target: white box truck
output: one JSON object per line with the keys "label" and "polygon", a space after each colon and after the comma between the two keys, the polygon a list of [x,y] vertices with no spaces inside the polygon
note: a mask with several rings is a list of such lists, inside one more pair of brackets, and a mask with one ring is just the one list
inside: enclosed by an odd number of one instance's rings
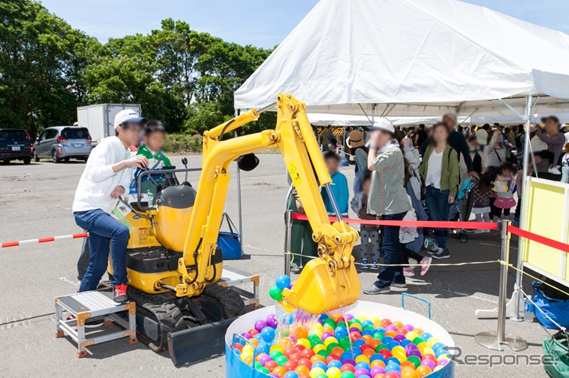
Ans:
{"label": "white box truck", "polygon": [[92,138],[93,147],[95,146],[105,137],[115,135],[114,122],[115,115],[122,110],[127,109],[134,110],[141,117],[141,105],[137,104],[98,104],[96,105],[77,107],[77,117],[79,126],[87,127]]}

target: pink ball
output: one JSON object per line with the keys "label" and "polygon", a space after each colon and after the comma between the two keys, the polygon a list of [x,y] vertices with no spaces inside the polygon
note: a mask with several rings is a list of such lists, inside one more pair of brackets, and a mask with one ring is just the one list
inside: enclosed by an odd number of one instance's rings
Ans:
{"label": "pink ball", "polygon": [[329,332],[324,332],[322,335],[321,340],[323,341],[330,337],[331,337],[335,336],[331,333]]}
{"label": "pink ball", "polygon": [[414,330],[414,326],[410,324],[406,324],[405,326],[404,324],[404,328],[408,331],[412,331]]}
{"label": "pink ball", "polygon": [[438,360],[437,366],[445,366],[447,365],[449,361],[447,360],[440,360],[439,362]]}
{"label": "pink ball", "polygon": [[396,326],[392,325],[389,325],[385,327],[385,330],[388,331],[396,331],[398,330]]}
{"label": "pink ball", "polygon": [[384,368],[380,366],[376,366],[371,369],[370,372],[371,377],[374,377],[380,374],[385,374],[385,370]]}
{"label": "pink ball", "polygon": [[354,373],[355,377],[357,378],[357,377],[369,375],[369,371],[367,369],[359,368],[361,369],[356,369]]}
{"label": "pink ball", "polygon": [[428,366],[432,371],[436,365],[434,364],[436,363],[431,360],[426,359],[421,362],[421,366]]}

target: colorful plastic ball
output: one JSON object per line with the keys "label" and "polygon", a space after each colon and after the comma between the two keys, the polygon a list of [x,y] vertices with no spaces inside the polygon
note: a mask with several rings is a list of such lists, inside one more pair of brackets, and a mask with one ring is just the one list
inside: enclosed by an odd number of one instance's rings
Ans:
{"label": "colorful plastic ball", "polygon": [[414,356],[409,356],[407,360],[412,363],[413,363],[416,368],[418,368],[419,367],[421,363],[421,359],[417,356],[416,356],[412,355]]}
{"label": "colorful plastic ball", "polygon": [[282,366],[288,371],[292,371],[297,367],[297,363],[289,360],[290,361],[285,362]]}
{"label": "colorful plastic ball", "polygon": [[280,355],[282,356],[277,356],[274,360],[279,366],[283,366],[288,360],[289,359],[285,356]]}
{"label": "colorful plastic ball", "polygon": [[272,342],[275,336],[275,330],[272,328],[267,326],[263,328],[261,332],[261,336],[263,339],[264,340],[268,342]]}
{"label": "colorful plastic ball", "polygon": [[268,369],[272,372],[275,368],[279,366],[276,362],[271,360],[271,361],[266,362],[264,365],[264,367]]}
{"label": "colorful plastic ball", "polygon": [[398,375],[393,372],[389,372],[382,376],[384,377],[381,378],[399,378]]}
{"label": "colorful plastic ball", "polygon": [[354,377],[358,378],[362,376],[368,375],[369,371],[369,370],[364,369],[360,368],[361,369],[356,369],[354,373],[352,373],[356,376]]}
{"label": "colorful plastic ball", "polygon": [[360,362],[356,364],[355,367],[356,370],[361,369],[365,369],[363,370],[369,371],[370,369],[370,365],[366,362]]}
{"label": "colorful plastic ball", "polygon": [[289,372],[285,373],[284,377],[287,378],[299,378],[299,374],[297,372],[293,371],[287,371]]}
{"label": "colorful plastic ball", "polygon": [[278,322],[275,314],[271,314],[267,317],[266,322],[267,326],[268,326],[272,328],[276,328],[278,324]]}
{"label": "colorful plastic ball", "polygon": [[370,373],[372,377],[374,377],[380,374],[385,374],[385,370],[383,367],[377,366],[372,368],[371,367]]}
{"label": "colorful plastic ball", "polygon": [[269,293],[270,297],[274,300],[278,301],[282,300],[283,296],[282,295],[282,290],[277,286],[275,285],[270,288]]}
{"label": "colorful plastic ball", "polygon": [[329,367],[326,372],[326,376],[329,378],[340,378],[340,377],[342,373],[339,368],[335,367]]}
{"label": "colorful plastic ball", "polygon": [[319,368],[312,368],[309,373],[309,376],[312,378],[317,378],[319,374],[320,375],[324,374],[325,376],[325,372],[323,369]]}
{"label": "colorful plastic ball", "polygon": [[345,371],[341,374],[340,378],[355,378],[355,376],[354,372],[349,371]]}
{"label": "colorful plastic ball", "polygon": [[430,368],[432,371],[436,365],[436,363],[430,360],[426,359],[421,362],[421,366],[426,366]]}
{"label": "colorful plastic ball", "polygon": [[280,377],[278,375],[273,373],[269,373],[268,376],[272,378],[276,378]]}
{"label": "colorful plastic ball", "polygon": [[419,376],[417,372],[416,372],[414,368],[405,368],[407,369],[403,369],[401,373],[401,378],[419,378]]}
{"label": "colorful plastic ball", "polygon": [[274,368],[272,372],[280,377],[284,377],[284,374],[287,372],[285,368],[281,366],[278,366]]}
{"label": "colorful plastic ball", "polygon": [[308,375],[310,370],[309,368],[303,365],[298,365],[295,369],[294,371],[301,376],[304,375]]}
{"label": "colorful plastic ball", "polygon": [[432,370],[427,366],[419,366],[416,370],[417,373],[419,377],[423,377],[428,375],[432,373]]}
{"label": "colorful plastic ball", "polygon": [[433,372],[436,372],[443,369],[445,367],[443,366],[436,366],[433,370]]}
{"label": "colorful plastic ball", "polygon": [[446,366],[449,362],[449,360],[440,360],[439,362],[438,360],[437,366]]}
{"label": "colorful plastic ball", "polygon": [[280,290],[284,290],[286,287],[288,290],[289,286],[290,288],[291,282],[290,278],[286,275],[280,275],[276,280],[276,285]]}
{"label": "colorful plastic ball", "polygon": [[312,369],[319,368],[325,371],[327,368],[327,366],[325,362],[319,361],[313,362]]}
{"label": "colorful plastic ball", "polygon": [[255,324],[255,331],[256,329],[259,333],[267,326],[266,321],[262,320],[258,320]]}

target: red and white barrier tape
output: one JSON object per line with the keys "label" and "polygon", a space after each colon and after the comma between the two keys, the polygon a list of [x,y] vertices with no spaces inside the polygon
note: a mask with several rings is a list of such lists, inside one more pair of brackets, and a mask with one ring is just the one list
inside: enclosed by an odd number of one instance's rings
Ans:
{"label": "red and white barrier tape", "polygon": [[0,249],[5,248],[26,245],[33,244],[37,244],[56,241],[70,239],[86,238],[88,235],[88,233],[81,233],[79,234],[75,234],[59,236],[50,237],[20,241],[1,243],[0,245]]}
{"label": "red and white barrier tape", "polygon": [[[498,223],[474,222],[437,221],[407,221],[385,220],[366,220],[350,218],[343,218],[343,222],[350,224],[359,224],[379,226],[401,226],[437,228],[460,229],[478,229],[497,230]],[[293,213],[293,220],[300,220],[304,221],[309,220],[305,214]],[[336,222],[338,218],[331,216],[329,218],[331,222]]]}

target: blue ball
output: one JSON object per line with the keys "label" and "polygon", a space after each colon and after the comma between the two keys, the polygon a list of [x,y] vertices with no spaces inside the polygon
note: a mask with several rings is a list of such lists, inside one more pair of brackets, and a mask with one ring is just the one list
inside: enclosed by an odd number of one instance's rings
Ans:
{"label": "blue ball", "polygon": [[433,336],[432,335],[432,334],[424,332],[425,333],[423,333],[419,336],[421,337],[426,341]]}
{"label": "blue ball", "polygon": [[367,362],[361,361],[363,362],[360,362],[355,365],[355,369],[364,369],[369,371],[370,370],[370,366]]}
{"label": "blue ball", "polygon": [[390,341],[391,342],[395,340],[393,338],[389,336],[385,336],[382,341],[382,343],[387,345]]}
{"label": "blue ball", "polygon": [[259,333],[257,334],[253,337],[259,341],[263,340],[262,339],[262,335]]}
{"label": "blue ball", "polygon": [[391,357],[387,359],[387,364],[394,364],[399,365],[401,364],[399,360],[398,359],[394,357]]}
{"label": "blue ball", "polygon": [[447,347],[442,347],[444,348],[440,348],[434,352],[437,358],[442,355],[445,354],[450,355],[449,351],[445,348]]}
{"label": "blue ball", "polygon": [[367,343],[366,342],[365,340],[360,338],[356,340],[352,343],[354,348],[359,348],[363,345]]}
{"label": "blue ball", "polygon": [[396,371],[401,371],[401,367],[398,365],[394,363],[389,363],[385,368],[385,372]]}
{"label": "blue ball", "polygon": [[276,281],[276,285],[279,289],[284,290],[286,287],[288,290],[289,286],[290,288],[291,282],[290,278],[286,275],[282,275],[278,277]]}
{"label": "blue ball", "polygon": [[366,330],[363,330],[361,334],[363,335],[361,336],[370,335],[368,336],[373,336],[374,332],[374,331],[368,329],[364,329]]}
{"label": "blue ball", "polygon": [[347,351],[342,354],[340,358],[342,362],[343,362],[349,359],[354,359],[355,357],[353,353],[349,351]]}
{"label": "blue ball", "polygon": [[435,352],[439,350],[440,348],[444,348],[445,346],[446,345],[441,342],[437,342],[439,343],[435,343],[432,347],[432,348]]}
{"label": "blue ball", "polygon": [[339,369],[343,366],[342,362],[341,362],[337,360],[331,360],[328,365],[328,368],[330,368],[334,367]]}
{"label": "blue ball", "polygon": [[312,365],[312,369],[319,368],[320,368],[325,371],[327,370],[327,367],[325,363],[321,361],[317,361],[313,364]]}
{"label": "blue ball", "polygon": [[366,320],[362,322],[362,327],[368,326],[369,325],[373,326],[373,322],[370,320]]}
{"label": "blue ball", "polygon": [[375,354],[371,356],[373,357],[370,358],[370,362],[372,362],[376,360],[380,360],[384,362],[384,364],[386,360],[385,360],[384,356],[378,353]]}
{"label": "blue ball", "polygon": [[297,378],[299,377],[298,373],[297,373],[293,371],[288,371],[290,372],[285,373],[284,377],[289,378]]}
{"label": "blue ball", "polygon": [[265,327],[261,332],[261,336],[264,341],[268,342],[272,342],[275,336],[275,331],[273,328],[269,327]]}
{"label": "blue ball", "polygon": [[407,339],[403,340],[400,343],[401,346],[404,347],[410,344],[412,344],[412,341],[411,341]]}

